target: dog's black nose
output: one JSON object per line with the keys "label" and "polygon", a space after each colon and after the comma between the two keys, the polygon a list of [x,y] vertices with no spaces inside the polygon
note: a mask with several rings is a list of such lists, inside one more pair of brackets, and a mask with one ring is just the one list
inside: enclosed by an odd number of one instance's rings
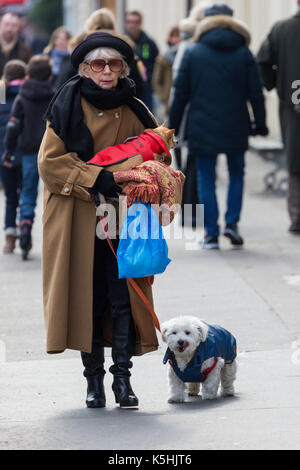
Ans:
{"label": "dog's black nose", "polygon": [[178,345],[181,346],[185,343],[184,342],[183,340],[178,340]]}

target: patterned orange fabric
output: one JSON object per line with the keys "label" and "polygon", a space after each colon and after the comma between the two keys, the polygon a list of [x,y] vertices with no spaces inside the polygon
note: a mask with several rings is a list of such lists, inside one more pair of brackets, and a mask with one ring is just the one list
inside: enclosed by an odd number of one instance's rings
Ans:
{"label": "patterned orange fabric", "polygon": [[182,198],[182,193],[185,177],[182,172],[173,169],[163,163],[155,161],[148,161],[128,171],[122,171],[114,172],[114,177],[117,184],[125,184],[123,194],[127,196],[127,204],[129,208],[136,200],[160,206],[159,218],[162,225],[167,225],[172,222],[180,206]]}

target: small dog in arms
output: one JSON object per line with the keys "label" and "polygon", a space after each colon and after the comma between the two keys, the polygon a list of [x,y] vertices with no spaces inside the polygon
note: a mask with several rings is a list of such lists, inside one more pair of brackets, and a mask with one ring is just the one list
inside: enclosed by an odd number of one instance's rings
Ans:
{"label": "small dog in arms", "polygon": [[161,327],[163,341],[169,346],[162,362],[169,364],[168,376],[169,382],[169,403],[184,403],[187,382],[189,396],[197,396],[200,391],[200,384],[202,384],[201,396],[203,400],[212,400],[217,398],[218,390],[221,383],[221,396],[234,396],[234,382],[236,378],[237,366],[236,358],[237,354],[235,337],[228,331],[217,325],[210,325],[196,317],[182,316],[163,323]]}

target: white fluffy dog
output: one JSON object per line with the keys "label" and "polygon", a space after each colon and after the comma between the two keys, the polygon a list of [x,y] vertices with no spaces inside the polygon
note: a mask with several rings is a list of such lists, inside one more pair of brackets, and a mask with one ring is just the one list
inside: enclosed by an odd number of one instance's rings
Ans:
{"label": "white fluffy dog", "polygon": [[211,400],[216,398],[221,382],[221,396],[234,396],[234,390],[233,383],[236,377],[237,366],[236,359],[236,340],[228,331],[216,325],[210,325],[195,317],[183,316],[163,323],[161,327],[163,341],[167,343],[168,349],[164,358],[164,363],[169,362],[168,376],[169,380],[169,403],[183,403],[185,398],[186,384],[188,382],[188,391],[190,396],[197,396],[200,390],[200,383],[202,383],[201,395],[203,400]]}

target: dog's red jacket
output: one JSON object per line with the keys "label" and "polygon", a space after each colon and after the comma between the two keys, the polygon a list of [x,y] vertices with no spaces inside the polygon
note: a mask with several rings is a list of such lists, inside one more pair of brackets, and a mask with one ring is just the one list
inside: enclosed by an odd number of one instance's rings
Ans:
{"label": "dog's red jacket", "polygon": [[169,156],[171,156],[169,151],[163,139],[155,133],[151,131],[146,131],[137,137],[135,137],[128,139],[122,144],[109,147],[99,152],[90,160],[86,163],[92,165],[97,165],[103,167],[112,165],[127,160],[127,159],[136,155],[141,154],[144,161],[154,160],[154,153],[161,155],[161,154],[165,153]]}

